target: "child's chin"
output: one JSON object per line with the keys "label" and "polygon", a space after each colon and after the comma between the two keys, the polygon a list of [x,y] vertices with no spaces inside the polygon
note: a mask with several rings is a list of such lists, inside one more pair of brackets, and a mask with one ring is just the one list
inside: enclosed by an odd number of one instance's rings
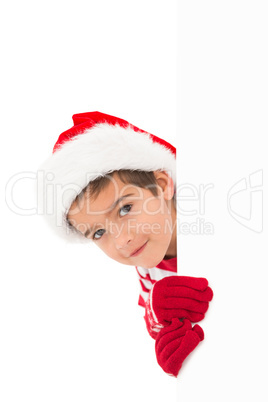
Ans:
{"label": "child's chin", "polygon": [[161,262],[163,258],[159,259],[160,260],[156,259],[156,260],[149,262],[145,262],[142,264],[141,265],[143,268],[150,269],[155,267]]}

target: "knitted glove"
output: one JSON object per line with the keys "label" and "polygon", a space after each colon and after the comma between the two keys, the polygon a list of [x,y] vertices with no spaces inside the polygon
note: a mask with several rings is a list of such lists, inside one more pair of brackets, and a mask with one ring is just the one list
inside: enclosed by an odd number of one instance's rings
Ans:
{"label": "knitted glove", "polygon": [[171,324],[160,331],[156,338],[155,349],[157,361],[163,370],[163,371],[172,376],[177,377],[180,369],[184,360],[196,347],[204,338],[204,333],[201,327],[197,324],[192,328],[190,321],[186,319],[182,322],[178,319],[173,319]]}
{"label": "knitted glove", "polygon": [[204,278],[198,278],[183,276],[169,276],[160,280],[155,283],[150,291],[146,304],[144,317],[149,334],[155,339],[161,328],[170,324],[173,318],[186,318],[193,322],[198,322],[203,319],[211,301],[213,297],[212,289],[208,285],[208,281]]}

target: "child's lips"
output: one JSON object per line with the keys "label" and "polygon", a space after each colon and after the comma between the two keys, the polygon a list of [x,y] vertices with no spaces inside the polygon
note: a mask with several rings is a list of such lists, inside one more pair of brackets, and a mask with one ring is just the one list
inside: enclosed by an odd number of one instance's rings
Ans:
{"label": "child's lips", "polygon": [[148,240],[147,240],[145,244],[139,248],[134,251],[130,256],[131,257],[139,255],[144,249],[146,247]]}

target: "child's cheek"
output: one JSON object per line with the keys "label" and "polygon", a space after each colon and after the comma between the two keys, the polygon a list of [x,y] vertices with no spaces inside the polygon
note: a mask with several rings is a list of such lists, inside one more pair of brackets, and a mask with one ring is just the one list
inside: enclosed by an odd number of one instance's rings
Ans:
{"label": "child's cheek", "polygon": [[111,240],[110,238],[109,240],[107,235],[106,238],[101,239],[99,246],[104,253],[109,257],[112,259],[117,260],[118,260],[118,253],[116,248],[114,244]]}

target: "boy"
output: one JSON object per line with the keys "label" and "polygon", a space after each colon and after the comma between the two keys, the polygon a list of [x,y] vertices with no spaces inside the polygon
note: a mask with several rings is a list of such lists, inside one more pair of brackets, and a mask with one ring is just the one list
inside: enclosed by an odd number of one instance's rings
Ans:
{"label": "boy", "polygon": [[124,120],[98,112],[77,114],[73,116],[74,126],[60,135],[54,147],[53,154],[39,169],[45,172],[46,208],[48,221],[62,236],[71,241],[92,241],[111,258],[123,264],[136,266],[141,286],[139,305],[145,307],[145,319],[148,332],[156,341],[155,346],[157,361],[166,373],[177,376],[183,361],[204,337],[202,329],[196,324],[193,328],[190,321],[197,322],[203,318],[212,297],[212,292],[204,278],[176,277],[177,268],[176,207],[175,201],[176,171],[175,148],[169,143],[130,124]]}

